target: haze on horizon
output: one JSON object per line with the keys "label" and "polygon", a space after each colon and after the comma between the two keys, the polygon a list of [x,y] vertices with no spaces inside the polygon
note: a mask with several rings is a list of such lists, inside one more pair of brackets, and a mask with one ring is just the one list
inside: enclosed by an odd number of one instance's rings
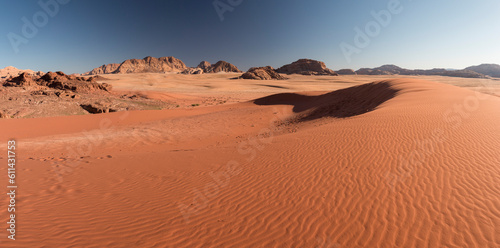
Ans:
{"label": "haze on horizon", "polygon": [[[249,67],[270,65],[278,67],[301,58],[308,58],[324,61],[330,69],[375,67],[385,64],[392,64],[411,69],[452,68],[459,69],[483,63],[500,63],[500,33],[493,27],[500,22],[500,2],[492,0],[479,1],[381,0],[370,1],[284,0],[271,1],[257,0],[221,0],[149,1],[42,0],[38,1],[1,1],[0,18],[2,23],[0,45],[0,67],[13,66],[18,68],[46,71],[63,71],[67,73],[82,73],[106,63],[119,63],[127,59],[135,58],[173,56],[182,60],[189,66],[195,66],[202,60],[213,62],[225,60],[246,71]],[[364,30],[367,24],[377,21],[372,14],[390,10],[389,5],[399,10],[371,37],[367,45],[351,56],[350,63],[339,46],[343,43],[355,46],[356,27]],[[41,26],[27,38],[23,33],[26,20],[33,23],[33,17]],[[12,33],[26,39],[16,47],[12,45]],[[44,3],[52,6],[53,13],[46,12],[43,7]],[[52,3],[57,1],[59,8],[56,12]]]}

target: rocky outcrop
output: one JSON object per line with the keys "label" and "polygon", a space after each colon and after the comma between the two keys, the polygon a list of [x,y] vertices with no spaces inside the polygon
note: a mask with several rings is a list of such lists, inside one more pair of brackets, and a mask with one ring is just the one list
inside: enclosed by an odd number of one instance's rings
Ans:
{"label": "rocky outcrop", "polygon": [[340,69],[342,70],[338,70],[335,72],[339,75],[357,75],[355,71],[351,69]]}
{"label": "rocky outcrop", "polygon": [[100,67],[96,68],[91,71],[84,74],[85,75],[91,75],[106,74],[110,74],[116,71],[120,65],[121,64],[114,63],[110,63],[112,64],[103,65]]}
{"label": "rocky outcrop", "polygon": [[500,65],[496,64],[483,64],[476,66],[471,66],[464,69],[466,70],[473,71],[478,73],[492,77],[499,77],[500,79]]}
{"label": "rocky outcrop", "polygon": [[112,87],[108,84],[104,83],[97,83],[94,77],[87,78],[68,75],[61,72],[49,72],[44,75],[39,77],[32,77],[30,74],[24,73],[17,77],[13,77],[7,80],[3,85],[13,87],[46,87],[54,89],[63,90],[67,90],[80,93],[84,92],[101,91],[110,91]]}
{"label": "rocky outcrop", "polygon": [[250,68],[247,72],[240,76],[241,79],[245,79],[264,80],[286,80],[286,78],[276,72],[274,68],[270,66],[265,66],[267,67],[254,67]]}
{"label": "rocky outcrop", "polygon": [[242,72],[234,65],[225,61],[218,61],[216,64],[212,65],[205,70],[206,73],[210,73],[229,72]]}
{"label": "rocky outcrop", "polygon": [[202,61],[197,67],[193,68],[188,68],[182,71],[181,74],[198,74],[209,73],[230,72],[242,72],[235,66],[229,63],[224,61],[220,61],[213,65],[206,61]]}
{"label": "rocky outcrop", "polygon": [[200,68],[188,68],[181,72],[181,74],[203,74],[204,72],[204,70]]}
{"label": "rocky outcrop", "polygon": [[106,113],[122,111],[126,111],[127,109],[111,103],[107,102],[95,102],[93,103],[85,104],[81,104],[80,107],[81,107],[88,112],[92,114]]}
{"label": "rocky outcrop", "polygon": [[148,73],[146,72],[154,73],[175,72],[179,72],[183,71],[188,68],[182,61],[176,58],[172,57],[165,57],[157,58],[149,56],[143,59],[133,59],[127,60],[119,64],[112,64],[104,65],[89,72],[84,74],[85,75],[108,74],[113,73],[117,74],[138,73]]}
{"label": "rocky outcrop", "polygon": [[18,76],[7,79],[6,82],[3,83],[3,86],[18,87],[25,87],[36,86],[38,85],[30,74],[25,72]]}
{"label": "rocky outcrop", "polygon": [[335,76],[339,75],[332,70],[327,68],[324,62],[314,60],[306,59],[301,59],[290,64],[287,64],[276,70],[278,73],[289,74],[314,75],[331,75]]}
{"label": "rocky outcrop", "polygon": [[33,76],[39,76],[43,75],[43,72],[39,71],[28,70],[24,70],[18,69],[14,67],[10,66],[0,69],[0,79],[7,79],[12,77],[16,77],[22,74],[25,74]]}
{"label": "rocky outcrop", "polygon": [[147,57],[141,60],[133,59],[124,61],[118,68],[114,73],[118,74],[137,73],[141,73],[150,72],[154,73],[175,72],[179,72],[187,69],[187,66],[180,60],[173,57],[163,57],[161,58]]}
{"label": "rocky outcrop", "polygon": [[202,69],[204,71],[211,67],[211,63],[210,63],[206,61],[203,61],[196,67]]}

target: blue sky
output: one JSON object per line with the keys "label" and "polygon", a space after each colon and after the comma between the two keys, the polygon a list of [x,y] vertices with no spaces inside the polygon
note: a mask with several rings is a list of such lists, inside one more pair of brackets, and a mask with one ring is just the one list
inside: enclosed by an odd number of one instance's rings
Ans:
{"label": "blue sky", "polygon": [[[460,68],[483,63],[500,63],[500,33],[497,27],[500,23],[500,0],[471,1],[465,0],[368,0],[364,1],[344,0],[233,0],[232,3],[242,3],[233,7],[230,0],[217,0],[233,9],[224,13],[222,22],[211,0],[145,0],[141,1],[121,0],[41,0],[42,3],[70,1],[65,4],[59,4],[59,10],[53,17],[39,13],[44,11],[37,0],[14,1],[0,0],[0,67],[13,66],[23,69],[50,71],[62,70],[67,73],[82,73],[106,63],[118,63],[131,58],[173,56],[182,60],[189,66],[196,66],[202,59],[213,63],[219,60],[225,60],[246,71],[249,67],[271,65],[275,68],[302,58],[309,58],[324,61],[330,69],[374,67],[386,64],[394,64],[408,68]],[[399,3],[400,13],[391,14],[391,21],[374,34],[366,46],[351,55],[349,62],[339,46],[343,42],[354,47],[355,27],[364,30],[367,24],[376,21],[370,12],[390,11],[389,2],[393,4]],[[23,16],[32,24],[34,16],[40,26],[33,37],[23,37]],[[24,38],[27,43],[20,43],[13,46],[11,40],[13,36]]]}

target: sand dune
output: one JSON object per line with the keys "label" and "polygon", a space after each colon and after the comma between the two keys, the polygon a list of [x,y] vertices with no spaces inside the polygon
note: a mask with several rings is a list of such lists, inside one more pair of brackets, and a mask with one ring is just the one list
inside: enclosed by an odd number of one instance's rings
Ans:
{"label": "sand dune", "polygon": [[[373,82],[335,91],[313,92],[290,83],[287,90],[271,88],[248,94],[257,98],[239,103],[176,110],[138,111],[82,116],[0,120],[1,137],[2,143],[11,137],[17,137],[19,154],[19,238],[15,243],[16,247],[479,247],[500,247],[500,98],[447,84],[402,78]],[[6,158],[2,155],[0,170],[6,171]],[[186,94],[180,90],[173,94]]]}

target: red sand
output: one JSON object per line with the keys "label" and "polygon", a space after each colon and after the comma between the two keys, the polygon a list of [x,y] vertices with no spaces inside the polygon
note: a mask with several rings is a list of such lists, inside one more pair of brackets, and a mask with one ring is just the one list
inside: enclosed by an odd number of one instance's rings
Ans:
{"label": "red sand", "polygon": [[[334,92],[289,94],[276,95],[248,102],[183,110],[145,111],[34,119],[0,120],[1,142],[15,136],[18,144],[18,183],[19,187],[18,240],[8,243],[5,233],[0,239],[0,247],[451,247],[500,247],[500,98],[449,85],[413,79],[393,79]],[[6,171],[6,156],[1,156],[0,171]],[[0,211],[2,223],[7,221],[6,211]]]}

